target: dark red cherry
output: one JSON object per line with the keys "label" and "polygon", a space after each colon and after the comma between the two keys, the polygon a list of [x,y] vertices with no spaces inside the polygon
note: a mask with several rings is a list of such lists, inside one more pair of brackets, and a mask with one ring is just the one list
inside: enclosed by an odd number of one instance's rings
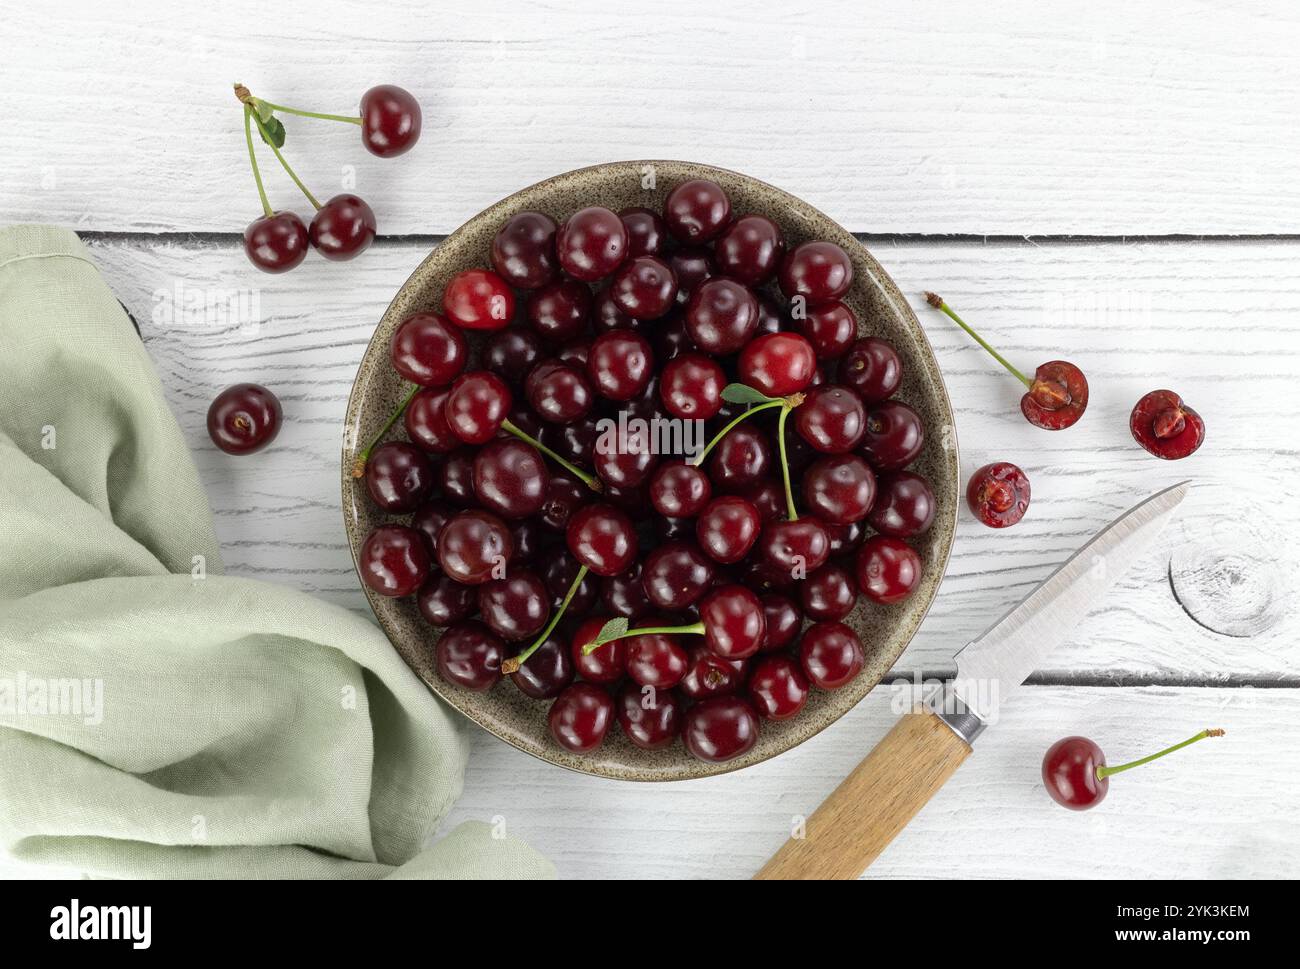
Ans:
{"label": "dark red cherry", "polygon": [[496,436],[512,405],[512,394],[502,379],[489,371],[472,371],[461,376],[453,383],[445,405],[446,421],[453,433],[465,444],[483,444]]}
{"label": "dark red cherry", "polygon": [[612,617],[608,616],[596,616],[585,621],[578,626],[571,641],[570,652],[577,674],[587,681],[597,683],[613,683],[623,678],[627,671],[627,639],[614,640],[604,644],[589,653],[585,652],[585,647],[596,640],[602,628]]}
{"label": "dark red cherry", "polygon": [[437,464],[438,488],[448,502],[459,507],[466,507],[474,504],[476,500],[473,490],[473,452],[468,449],[460,449],[449,454]]}
{"label": "dark red cherry", "polygon": [[693,518],[701,512],[710,500],[712,493],[711,484],[707,476],[699,467],[687,464],[678,458],[658,465],[651,478],[649,490],[650,501],[659,514],[668,518]]}
{"label": "dark red cherry", "polygon": [[572,279],[561,279],[544,285],[529,295],[526,306],[526,319],[536,333],[551,344],[562,344],[577,339],[587,332],[592,312],[592,297],[590,289],[583,283]]}
{"label": "dark red cherry", "polygon": [[711,697],[735,694],[742,686],[744,661],[730,661],[719,656],[702,643],[691,647],[688,654],[688,669],[678,686],[681,693],[692,700],[703,700]]}
{"label": "dark red cherry", "polygon": [[747,701],[734,696],[721,696],[701,701],[687,711],[683,727],[683,741],[688,751],[697,758],[709,762],[725,762],[747,753],[757,741],[759,733],[759,721],[754,709]]}
{"label": "dark red cherry", "polygon": [[786,255],[779,272],[780,288],[787,298],[802,297],[813,307],[841,298],[850,289],[853,278],[853,265],[843,249],[831,242],[814,241],[800,244]]}
{"label": "dark red cherry", "polygon": [[269,445],[277,437],[282,421],[282,407],[275,394],[259,384],[242,383],[227,388],[214,398],[207,412],[206,421],[209,437],[218,448],[229,454],[242,455],[253,453]]}
{"label": "dark red cherry", "polygon": [[1022,413],[1031,424],[1045,429],[1056,430],[1072,426],[1082,415],[1087,406],[1089,389],[1085,376],[1075,365],[1066,361],[1051,361],[1038,367],[1029,391],[1021,399]]}
{"label": "dark red cherry", "polygon": [[903,372],[901,360],[897,352],[889,342],[876,337],[865,337],[853,343],[840,361],[838,369],[838,382],[854,391],[869,405],[881,402],[892,396],[900,386]]}
{"label": "dark red cherry", "polygon": [[1059,804],[1072,810],[1086,810],[1099,804],[1108,794],[1109,777],[1098,777],[1098,768],[1106,766],[1105,755],[1099,746],[1090,739],[1079,736],[1070,736],[1058,741],[1049,748],[1042,763],[1041,776],[1050,796]]}
{"label": "dark red cherry", "polygon": [[761,522],[765,523],[783,518],[787,514],[783,486],[772,479],[766,479],[742,489],[739,493],[756,508],[759,514]]}
{"label": "dark red cherry", "polygon": [[[550,594],[553,608],[558,609],[571,589],[581,567],[577,559],[566,551],[557,550],[542,566],[542,577]],[[588,614],[596,605],[600,592],[599,579],[589,573],[579,582],[568,607],[568,615],[581,616]]]}
{"label": "dark red cherry", "polygon": [[756,547],[761,561],[773,574],[790,578],[801,578],[821,567],[829,557],[829,539],[825,530],[814,518],[802,518],[794,521],[778,521],[765,524]]}
{"label": "dark red cherry", "polygon": [[595,446],[600,434],[600,425],[595,417],[588,415],[566,424],[547,423],[541,426],[538,436],[542,442],[568,459],[581,465],[591,465]]}
{"label": "dark red cherry", "polygon": [[590,490],[569,472],[548,466],[545,497],[539,513],[539,519],[544,526],[554,531],[564,532],[573,514],[586,503],[591,494]]}
{"label": "dark red cherry", "polygon": [[908,544],[897,538],[879,535],[868,538],[859,551],[856,560],[856,577],[859,590],[872,601],[882,605],[900,602],[910,597],[918,586],[922,576],[922,564],[919,554]]}
{"label": "dark red cherry", "polygon": [[309,242],[327,259],[333,261],[345,261],[355,257],[368,248],[375,238],[377,222],[371,207],[356,194],[345,193],[330,198],[315,214],[309,228]]}
{"label": "dark red cherry", "polygon": [[807,701],[810,689],[808,680],[796,662],[785,656],[767,656],[758,661],[750,675],[748,686],[749,698],[758,715],[765,719],[777,721],[790,719],[801,712]]}
{"label": "dark red cherry", "polygon": [[1132,437],[1148,452],[1163,459],[1176,460],[1190,455],[1200,447],[1205,435],[1205,423],[1197,412],[1185,404],[1179,395],[1169,390],[1157,390],[1144,395],[1134,407],[1129,421]]}
{"label": "dark red cherry", "polygon": [[877,480],[877,498],[867,519],[876,532],[896,538],[908,538],[922,533],[929,528],[934,518],[936,507],[934,495],[927,481],[919,475],[904,471],[883,473]]}
{"label": "dark red cherry", "polygon": [[858,332],[858,323],[855,315],[845,304],[837,300],[807,309],[804,313],[796,315],[796,324],[800,332],[809,342],[819,360],[833,360],[841,357],[849,350]]}
{"label": "dark red cherry", "polygon": [[575,367],[556,360],[545,360],[538,364],[525,379],[525,393],[531,408],[544,420],[554,423],[567,424],[577,421],[588,413],[593,405],[595,394],[584,373]]}
{"label": "dark red cherry", "polygon": [[802,481],[802,496],[808,511],[823,522],[838,525],[849,525],[863,520],[871,509],[876,493],[876,478],[866,461],[855,454],[842,454],[823,457],[816,461],[805,471]]}
{"label": "dark red cherry", "polygon": [[[755,554],[760,557],[752,557],[744,564],[741,579],[746,586],[761,595],[777,592],[792,594],[797,590],[798,580],[792,574],[792,570],[775,571],[761,559],[761,549]],[[760,544],[763,539],[760,533]]]}
{"label": "dark red cherry", "polygon": [[530,518],[512,524],[512,541],[514,550],[509,564],[513,566],[534,566],[539,562],[541,554],[550,550],[556,543],[555,537],[549,533],[539,518]]}
{"label": "dark red cherry", "polygon": [[543,342],[534,330],[520,326],[514,326],[492,333],[483,343],[482,363],[485,369],[495,373],[512,386],[520,385],[536,363],[542,359],[544,352]]}
{"label": "dark red cherry", "polygon": [[865,431],[858,450],[877,471],[899,470],[911,463],[922,451],[925,439],[924,425],[919,415],[908,405],[896,400],[887,400],[871,407],[866,413]]}
{"label": "dark red cherry", "polygon": [[794,643],[802,627],[803,615],[795,601],[782,593],[770,592],[761,596],[766,626],[766,633],[760,648],[761,653],[777,652],[786,648]]}
{"label": "dark red cherry", "polygon": [[625,513],[609,504],[593,503],[582,508],[571,516],[566,532],[566,541],[571,554],[597,576],[613,576],[627,571],[638,556],[638,542],[634,526]]}
{"label": "dark red cherry", "polygon": [[410,440],[427,451],[437,454],[449,453],[462,446],[462,442],[451,429],[446,417],[446,401],[450,394],[450,388],[424,388],[417,392],[410,400],[403,414],[403,423]]}
{"label": "dark red cherry", "polygon": [[519,691],[534,699],[549,699],[558,696],[574,679],[575,671],[567,639],[558,632],[552,632],[511,677]]}
{"label": "dark red cherry", "polygon": [[857,676],[865,664],[865,657],[861,643],[856,634],[845,624],[838,622],[819,622],[809,627],[804,633],[799,645],[799,660],[804,673],[813,684],[824,690],[838,690]]}
{"label": "dark red cherry", "polygon": [[1020,521],[1028,507],[1030,499],[1030,486],[1027,477],[1019,467],[1008,462],[995,462],[981,467],[972,475],[967,488],[967,501],[972,512],[981,522],[990,527],[1001,528],[1013,525]]}
{"label": "dark red cherry", "polygon": [[463,585],[442,574],[430,575],[419,591],[416,603],[422,615],[430,624],[440,627],[450,626],[472,616],[479,606],[475,587]]}
{"label": "dark red cherry", "polygon": [[466,360],[466,345],[461,330],[437,313],[417,313],[407,318],[395,331],[390,346],[390,357],[394,369],[407,380],[428,387],[437,387],[449,384],[463,371]]}
{"label": "dark red cherry", "polygon": [[474,458],[473,487],[479,502],[488,510],[506,519],[518,519],[527,518],[541,511],[546,502],[549,473],[541,455],[534,447],[521,440],[510,438],[498,438],[481,447]]}
{"label": "dark red cherry", "polygon": [[421,132],[422,116],[419,104],[409,92],[395,85],[378,85],[364,92],[360,103],[361,129],[363,144],[370,153],[383,158],[395,157],[409,150],[417,141]]}
{"label": "dark red cherry", "polygon": [[731,583],[714,589],[700,602],[700,619],[705,629],[705,640],[710,649],[725,659],[734,660],[743,659],[757,652],[766,635],[766,621],[763,607],[757,595],[745,586]]}
{"label": "dark red cherry", "polygon": [[606,287],[595,294],[591,318],[592,324],[597,333],[613,330],[631,330],[650,333],[649,321],[638,319],[627,314],[616,302],[611,287]]}
{"label": "dark red cherry", "polygon": [[674,307],[677,290],[677,280],[670,266],[658,257],[645,255],[632,258],[617,271],[609,288],[613,300],[621,310],[634,319],[644,320],[657,319]]}
{"label": "dark red cherry", "polygon": [[650,602],[658,608],[676,611],[685,609],[699,600],[709,588],[714,578],[715,567],[711,560],[692,544],[680,541],[674,541],[658,546],[644,558],[642,573],[643,588]]}
{"label": "dark red cherry", "polygon": [[547,215],[538,212],[524,211],[509,218],[494,237],[491,253],[493,266],[498,274],[512,287],[524,290],[535,290],[557,278],[559,266],[555,251],[556,223]]}
{"label": "dark red cherry", "polygon": [[646,750],[657,750],[671,745],[680,732],[683,718],[682,706],[672,691],[641,687],[633,683],[628,683],[620,691],[616,703],[617,720],[625,736],[637,747]]}
{"label": "dark red cherry", "polygon": [[582,372],[586,371],[588,361],[592,344],[591,340],[584,337],[565,343],[556,353],[556,359],[577,369]]}
{"label": "dark red cherry", "polygon": [[721,272],[752,287],[760,286],[774,277],[785,254],[785,242],[780,228],[765,216],[750,214],[741,217],[727,227],[716,241],[714,248],[716,261]]}
{"label": "dark red cherry", "polygon": [[412,444],[404,442],[387,442],[375,449],[366,464],[365,479],[367,490],[372,500],[382,509],[389,512],[411,512],[427,499],[435,484],[433,469],[425,453]]}
{"label": "dark red cherry", "polygon": [[844,525],[836,525],[828,523],[822,523],[830,541],[830,554],[832,558],[855,553],[866,538],[867,526],[865,521]]}
{"label": "dark red cherry", "polygon": [[787,309],[779,299],[766,291],[755,291],[759,307],[759,323],[756,333],[763,334],[794,330],[794,325]]}
{"label": "dark red cherry", "polygon": [[678,281],[676,302],[679,307],[685,307],[690,298],[701,283],[717,274],[717,270],[711,249],[699,247],[686,247],[675,250],[667,260]]}
{"label": "dark red cherry", "polygon": [[750,423],[735,426],[715,447],[707,460],[708,473],[715,486],[722,491],[735,492],[757,485],[765,479],[772,465],[771,449],[765,436]]}
{"label": "dark red cherry", "polygon": [[464,329],[479,330],[497,330],[506,327],[514,317],[515,308],[514,295],[507,282],[494,272],[480,269],[468,269],[458,273],[448,282],[443,295],[444,312],[451,321]]}
{"label": "dark red cherry", "polygon": [[377,526],[365,539],[358,554],[358,569],[365,584],[380,596],[397,597],[408,595],[420,588],[429,573],[430,561],[425,541],[421,533],[407,526],[394,524]]}
{"label": "dark red cherry", "polygon": [[445,502],[435,500],[427,502],[418,508],[412,517],[411,526],[423,535],[431,561],[436,561],[437,551],[437,537],[442,527],[457,511]]}
{"label": "dark red cherry", "polygon": [[664,220],[673,236],[681,242],[689,244],[701,244],[717,237],[729,223],[731,211],[730,200],[723,189],[713,181],[701,179],[693,179],[679,185],[669,192],[664,204]]}
{"label": "dark red cherry", "polygon": [[511,533],[503,520],[488,512],[479,510],[466,510],[458,513],[444,525],[438,537],[438,562],[444,573],[462,584],[480,585],[505,574],[505,566],[513,554],[513,541]]}
{"label": "dark red cherry", "polygon": [[614,704],[607,691],[597,685],[585,682],[576,682],[567,687],[554,701],[548,713],[548,725],[553,738],[565,749],[578,753],[586,753],[600,747],[614,718]]}
{"label": "dark red cherry", "polygon": [[757,509],[745,499],[735,496],[722,496],[712,500],[699,515],[696,525],[696,537],[700,548],[713,560],[725,564],[737,563],[747,555],[756,542],[762,524]]}
{"label": "dark red cherry", "polygon": [[817,367],[812,345],[802,336],[792,333],[773,333],[759,336],[748,343],[741,352],[738,363],[738,373],[741,381],[770,397],[785,397],[807,388]]}
{"label": "dark red cherry", "polygon": [[724,370],[714,361],[701,353],[685,352],[667,361],[663,368],[659,385],[659,392],[665,409],[673,416],[688,420],[707,420],[716,415],[722,407],[721,393],[727,382]]}
{"label": "dark red cherry", "polygon": [[866,431],[866,411],[861,399],[853,392],[835,385],[824,385],[811,390],[802,404],[795,408],[794,417],[797,431],[813,448],[824,453],[841,454],[853,450],[861,441]]}
{"label": "dark red cherry", "polygon": [[809,575],[799,587],[801,605],[806,616],[815,621],[840,621],[847,617],[856,604],[857,590],[854,578],[847,570],[833,563],[828,563]]}
{"label": "dark red cherry", "polygon": [[501,677],[501,664],[505,657],[505,644],[486,625],[474,620],[467,620],[447,629],[440,637],[435,648],[436,667],[440,676],[445,680],[475,692],[485,692],[491,689]]}
{"label": "dark red cherry", "polygon": [[667,227],[659,214],[649,208],[639,207],[629,207],[620,211],[619,216],[628,231],[628,254],[630,259],[646,255],[659,256],[667,245]]}
{"label": "dark red cherry", "polygon": [[608,485],[623,489],[634,489],[644,484],[658,463],[658,456],[652,452],[649,441],[642,438],[631,437],[625,441],[615,441],[613,447],[597,447],[593,456],[593,466],[600,479]]}
{"label": "dark red cherry", "polygon": [[[678,685],[687,672],[689,663],[687,651],[679,644],[678,637],[669,634],[653,633],[639,636],[631,636],[625,640],[627,654],[626,667],[627,675],[638,684],[666,691]],[[634,624],[633,629],[672,624],[655,618],[642,620]]]}
{"label": "dark red cherry", "polygon": [[757,302],[752,292],[742,284],[728,278],[711,278],[696,286],[686,306],[685,317],[687,331],[698,348],[713,355],[726,355],[740,351],[756,332],[759,314]]}
{"label": "dark red cherry", "polygon": [[307,228],[299,217],[291,212],[280,212],[254,220],[244,231],[244,244],[247,257],[256,267],[265,272],[275,274],[286,272],[298,266],[304,259],[308,250],[309,237]]}
{"label": "dark red cherry", "polygon": [[573,278],[591,283],[612,274],[628,257],[629,241],[628,231],[618,215],[606,208],[595,206],[581,209],[573,215],[559,228],[556,238],[556,250],[561,267]]}
{"label": "dark red cherry", "polygon": [[628,330],[613,330],[599,335],[592,344],[587,361],[587,372],[597,392],[608,399],[624,402],[637,398],[648,386],[654,370],[653,354],[649,343],[643,336]]}
{"label": "dark red cherry", "polygon": [[603,578],[601,582],[601,600],[607,610],[615,615],[632,620],[638,619],[650,613],[652,608],[642,585],[640,564],[634,564],[628,571],[618,575]]}

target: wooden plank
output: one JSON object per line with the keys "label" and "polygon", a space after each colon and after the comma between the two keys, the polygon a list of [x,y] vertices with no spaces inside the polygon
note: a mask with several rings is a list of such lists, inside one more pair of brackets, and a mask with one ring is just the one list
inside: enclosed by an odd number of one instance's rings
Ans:
{"label": "wooden plank", "polygon": [[[770,0],[749,4],[743,14],[679,0],[646,9],[586,1],[562,5],[523,5],[499,0],[437,5],[391,0],[380,18],[356,0],[320,0],[305,21],[276,19],[251,0],[177,9],[154,1],[112,6],[77,0],[54,7],[31,6],[7,12],[0,82],[6,176],[0,183],[0,210],[6,221],[45,221],[104,231],[240,231],[258,212],[231,82],[238,79],[274,101],[348,113],[369,85],[390,81],[410,87],[425,108],[425,135],[416,152],[393,162],[368,157],[351,127],[289,118],[288,156],[323,197],[352,185],[373,204],[384,233],[445,233],[497,198],[549,175],[608,159],[688,157],[744,171],[804,197],[856,232],[1038,234],[1294,233],[1298,203],[1300,20],[1292,7],[1174,0],[1146,5],[1100,0],[1085,11],[1023,0],[995,5],[833,0],[805,9]],[[267,175],[276,206],[307,207],[278,168]]]}

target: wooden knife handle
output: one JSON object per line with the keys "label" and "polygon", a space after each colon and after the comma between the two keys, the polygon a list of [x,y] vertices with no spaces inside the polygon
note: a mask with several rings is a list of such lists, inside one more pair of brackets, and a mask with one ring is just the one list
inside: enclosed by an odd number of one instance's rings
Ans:
{"label": "wooden knife handle", "polygon": [[853,879],[859,876],[951,776],[971,753],[971,748],[931,711],[921,710],[905,715],[807,820],[804,838],[791,838],[756,875],[756,879]]}

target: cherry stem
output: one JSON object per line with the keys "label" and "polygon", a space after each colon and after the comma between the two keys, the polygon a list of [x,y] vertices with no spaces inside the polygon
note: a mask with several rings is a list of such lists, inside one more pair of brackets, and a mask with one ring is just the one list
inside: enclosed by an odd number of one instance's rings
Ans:
{"label": "cherry stem", "polygon": [[588,573],[588,567],[582,565],[570,586],[559,608],[535,641],[519,654],[502,662],[501,671],[503,675],[508,675],[517,671],[521,666],[548,638],[564,614],[582,582]]}
{"label": "cherry stem", "polygon": [[363,121],[361,117],[347,116],[314,112],[294,108],[270,102],[260,98],[254,100],[268,108],[273,110],[304,117],[348,123],[357,125],[361,125]]}
{"label": "cherry stem", "polygon": [[1149,756],[1118,766],[1100,766],[1096,768],[1096,775],[1098,780],[1138,767],[1165,756],[1170,753],[1209,737],[1216,737],[1224,735],[1225,731],[1220,728],[1211,728],[1203,731],[1188,739]]}
{"label": "cherry stem", "polygon": [[507,419],[502,422],[501,426],[503,430],[530,444],[543,454],[552,459],[578,478],[590,489],[598,493],[603,491],[602,482],[594,476],[585,472],[519,428]]}
{"label": "cherry stem", "polygon": [[246,112],[251,113],[253,120],[282,166],[297,186],[318,211],[323,207],[300,179],[271,139],[269,134],[262,121],[249,106],[245,105]]}
{"label": "cherry stem", "polygon": [[925,292],[925,298],[930,305],[944,313],[968,333],[971,337],[1029,389],[1033,389],[1033,382],[1009,362],[981,337],[953,311],[940,296],[931,292]]}
{"label": "cherry stem", "polygon": [[777,434],[788,516],[788,521],[796,521],[798,517],[797,510],[794,502],[790,476],[785,434],[785,428],[786,420],[792,407],[785,407],[779,416]]}
{"label": "cherry stem", "polygon": [[415,395],[420,391],[421,387],[416,385],[386,422],[364,450],[355,458],[352,470],[352,476],[356,479],[364,476],[368,460],[372,452],[381,442],[404,412]]}
{"label": "cherry stem", "polygon": [[275,215],[267,198],[257,162],[251,132],[251,118],[253,113],[251,107],[245,103],[244,108],[245,131],[250,161],[258,192],[266,218],[271,218]]}
{"label": "cherry stem", "polygon": [[669,634],[674,635],[705,635],[705,627],[703,621],[688,625],[672,627],[650,627],[630,629],[616,636],[605,638],[599,638],[582,646],[583,655],[589,655],[596,650],[609,643],[622,639],[645,635]]}

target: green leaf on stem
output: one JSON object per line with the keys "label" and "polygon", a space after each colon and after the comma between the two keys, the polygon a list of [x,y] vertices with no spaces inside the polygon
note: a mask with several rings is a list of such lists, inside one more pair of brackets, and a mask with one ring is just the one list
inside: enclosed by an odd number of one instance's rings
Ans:
{"label": "green leaf on stem", "polygon": [[285,128],[278,118],[271,116],[259,129],[259,133],[264,141],[276,148],[283,147],[285,140]]}
{"label": "green leaf on stem", "polygon": [[771,402],[780,399],[770,397],[747,385],[740,383],[728,383],[721,392],[722,400],[733,403],[757,404]]}
{"label": "green leaf on stem", "polygon": [[251,98],[250,102],[259,119],[265,124],[269,124],[273,117],[273,109],[268,106],[265,102],[257,98]]}
{"label": "green leaf on stem", "polygon": [[601,629],[595,641],[602,644],[606,641],[618,638],[628,631],[629,623],[627,618],[623,617],[617,617],[608,621]]}

